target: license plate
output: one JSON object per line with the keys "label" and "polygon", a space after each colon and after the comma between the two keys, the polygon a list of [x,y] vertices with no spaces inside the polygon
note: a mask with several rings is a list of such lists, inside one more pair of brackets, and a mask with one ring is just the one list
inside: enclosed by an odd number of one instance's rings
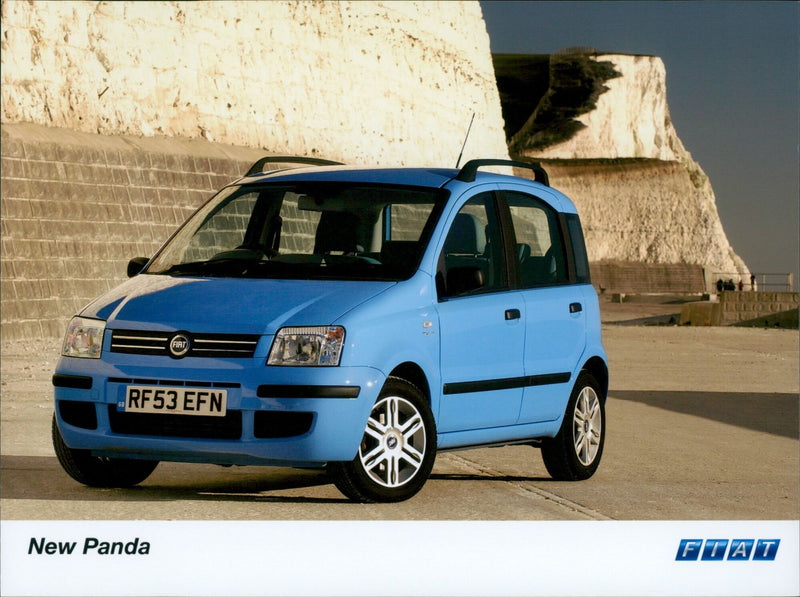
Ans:
{"label": "license plate", "polygon": [[212,388],[156,387],[154,386],[127,386],[126,391],[126,398],[124,408],[126,412],[173,414],[209,416],[225,416],[227,403],[227,390]]}

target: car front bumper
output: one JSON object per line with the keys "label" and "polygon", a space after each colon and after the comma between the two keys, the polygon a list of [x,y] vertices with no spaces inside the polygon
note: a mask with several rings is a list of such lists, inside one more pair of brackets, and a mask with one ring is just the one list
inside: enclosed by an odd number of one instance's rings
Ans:
{"label": "car front bumper", "polygon": [[[57,422],[64,441],[70,448],[90,450],[94,455],[155,460],[242,465],[319,466],[331,461],[349,461],[355,457],[371,411],[386,377],[378,370],[367,367],[267,367],[258,359],[239,360],[186,358],[179,361],[162,357],[115,355],[113,359],[94,360],[61,357],[53,379]],[[124,412],[126,387],[130,386],[224,388],[227,394],[226,417]]]}

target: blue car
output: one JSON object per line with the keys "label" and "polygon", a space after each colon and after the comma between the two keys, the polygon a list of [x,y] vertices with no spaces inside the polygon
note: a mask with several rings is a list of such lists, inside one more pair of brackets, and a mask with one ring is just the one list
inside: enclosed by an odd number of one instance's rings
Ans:
{"label": "blue car", "polygon": [[[573,202],[549,186],[546,173],[539,165],[497,160],[472,160],[459,169],[350,167],[311,160],[269,157],[258,161],[244,177],[222,189],[183,224],[152,258],[134,258],[128,265],[129,280],[92,302],[70,321],[53,379],[55,404],[52,432],[56,456],[69,476],[89,486],[124,487],[142,483],[161,461],[326,468],[337,488],[352,500],[389,502],[408,499],[422,488],[432,469],[437,451],[511,444],[538,446],[549,474],[560,480],[587,479],[597,470],[603,452],[608,371],[601,336],[598,300],[592,285],[580,221]],[[533,169],[535,180],[496,174],[483,168],[494,164]],[[267,164],[290,161],[301,166],[261,172]]]}

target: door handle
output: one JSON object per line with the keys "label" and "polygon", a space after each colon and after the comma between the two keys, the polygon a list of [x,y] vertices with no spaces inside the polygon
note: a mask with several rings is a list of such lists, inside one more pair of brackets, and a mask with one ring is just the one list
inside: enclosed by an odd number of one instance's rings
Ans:
{"label": "door handle", "polygon": [[576,303],[571,303],[569,306],[569,312],[572,313],[577,313],[582,311],[582,307],[581,303],[580,303],[574,302]]}
{"label": "door handle", "polygon": [[521,315],[519,309],[509,309],[505,311],[505,320],[507,321],[511,320],[520,319]]}

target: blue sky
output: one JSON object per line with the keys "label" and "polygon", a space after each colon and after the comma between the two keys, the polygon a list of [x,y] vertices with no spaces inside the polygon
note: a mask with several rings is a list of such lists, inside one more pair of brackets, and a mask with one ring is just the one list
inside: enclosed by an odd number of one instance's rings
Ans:
{"label": "blue sky", "polygon": [[791,272],[798,279],[798,207],[800,191],[798,168],[798,65],[800,25],[800,2],[666,2],[644,1],[616,2],[517,2],[481,1],[493,53],[548,54],[570,46],[588,46],[604,52],[657,55],[665,62],[669,110],[678,135],[711,180],[723,226],[733,247],[754,273]]}

